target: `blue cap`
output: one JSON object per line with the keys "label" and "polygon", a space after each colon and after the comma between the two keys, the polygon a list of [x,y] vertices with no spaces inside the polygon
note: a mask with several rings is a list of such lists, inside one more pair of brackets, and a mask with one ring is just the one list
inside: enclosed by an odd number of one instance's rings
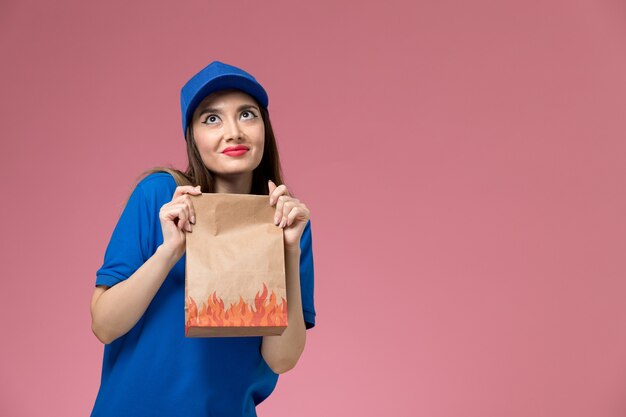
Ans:
{"label": "blue cap", "polygon": [[214,61],[207,66],[191,78],[181,89],[181,104],[183,135],[186,139],[185,135],[187,127],[197,106],[205,97],[211,93],[219,90],[232,88],[241,90],[255,98],[261,106],[267,108],[268,104],[268,96],[265,90],[256,80],[253,76],[240,68],[217,61]]}

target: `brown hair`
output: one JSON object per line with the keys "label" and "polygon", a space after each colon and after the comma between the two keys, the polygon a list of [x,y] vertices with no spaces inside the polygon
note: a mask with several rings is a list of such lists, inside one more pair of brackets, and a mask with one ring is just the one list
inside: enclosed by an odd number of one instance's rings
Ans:
{"label": "brown hair", "polygon": [[[183,172],[171,166],[160,166],[151,168],[142,172],[136,179],[136,184],[148,175],[158,172],[167,172],[173,176],[177,185],[200,185],[203,193],[215,193],[214,177],[204,164],[198,151],[192,129],[191,124],[187,127],[186,136],[186,142],[188,161],[188,168]],[[268,110],[264,107],[259,105],[261,116],[265,126],[265,142],[263,155],[258,167],[254,169],[250,194],[263,195],[269,195],[268,180],[272,180],[277,186],[283,183],[282,172],[276,140],[271,124]],[[289,195],[294,196],[291,190]]]}

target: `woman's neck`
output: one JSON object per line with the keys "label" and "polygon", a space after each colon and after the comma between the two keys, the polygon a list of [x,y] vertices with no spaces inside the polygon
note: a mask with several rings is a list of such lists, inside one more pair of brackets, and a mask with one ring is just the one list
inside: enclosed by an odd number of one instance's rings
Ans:
{"label": "woman's neck", "polygon": [[252,186],[252,173],[249,173],[246,175],[218,176],[214,176],[215,180],[215,192],[218,193],[243,194],[250,194]]}

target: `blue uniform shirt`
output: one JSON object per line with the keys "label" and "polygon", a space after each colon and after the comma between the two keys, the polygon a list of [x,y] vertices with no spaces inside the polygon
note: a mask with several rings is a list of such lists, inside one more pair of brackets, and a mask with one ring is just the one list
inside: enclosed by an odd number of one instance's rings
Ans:
{"label": "blue uniform shirt", "polygon": [[[171,270],[140,320],[128,333],[105,345],[100,386],[91,417],[183,416],[188,417],[213,416],[256,416],[255,406],[269,396],[276,386],[278,375],[267,365],[260,352],[262,337],[185,338],[184,316],[185,255]],[[132,275],[156,250],[163,240],[158,214],[161,206],[171,200],[177,184],[169,173],[152,173],[140,181],[133,191],[113,232],[105,253],[103,266],[96,273],[96,285],[113,286]],[[303,311],[306,329],[315,326],[313,258],[310,219],[301,238],[300,278]]]}

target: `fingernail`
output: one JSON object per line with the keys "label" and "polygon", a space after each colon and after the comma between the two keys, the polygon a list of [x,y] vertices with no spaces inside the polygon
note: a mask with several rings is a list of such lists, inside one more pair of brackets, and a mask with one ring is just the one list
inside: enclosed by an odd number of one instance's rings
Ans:
{"label": "fingernail", "polygon": [[278,225],[279,219],[278,215],[277,217],[276,215],[274,218],[274,224],[277,225]]}
{"label": "fingernail", "polygon": [[192,229],[190,224],[188,224],[187,223],[186,228],[189,232],[192,232]]}
{"label": "fingernail", "polygon": [[195,224],[195,215],[192,215],[191,218],[191,223],[194,224]]}

